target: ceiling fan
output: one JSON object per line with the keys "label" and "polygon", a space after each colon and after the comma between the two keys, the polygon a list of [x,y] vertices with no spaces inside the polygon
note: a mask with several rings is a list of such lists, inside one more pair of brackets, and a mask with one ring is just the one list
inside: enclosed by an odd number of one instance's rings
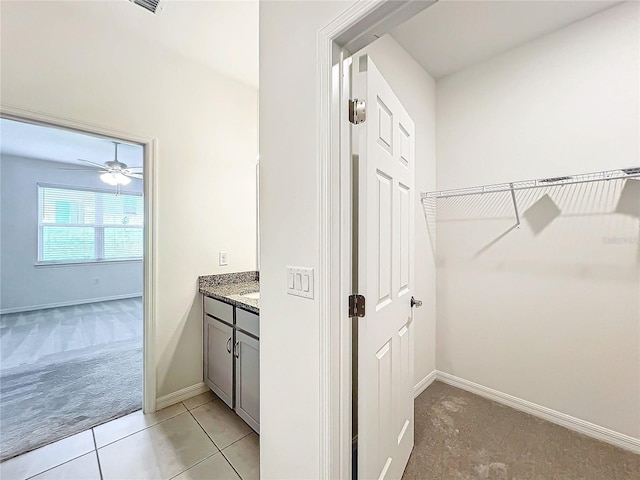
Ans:
{"label": "ceiling fan", "polygon": [[62,168],[66,170],[97,170],[101,173],[100,178],[103,182],[113,186],[124,185],[130,184],[131,178],[143,179],[142,173],[133,170],[140,170],[144,167],[130,167],[126,164],[118,160],[118,148],[119,142],[113,142],[115,147],[115,160],[107,161],[103,164],[101,164],[87,160],[79,159],[78,160],[94,166],[91,168],[84,169],[80,168]]}

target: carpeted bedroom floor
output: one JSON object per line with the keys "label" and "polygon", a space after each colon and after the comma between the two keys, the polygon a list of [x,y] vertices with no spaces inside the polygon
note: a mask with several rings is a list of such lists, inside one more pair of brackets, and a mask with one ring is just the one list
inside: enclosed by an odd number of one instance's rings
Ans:
{"label": "carpeted bedroom floor", "polygon": [[640,456],[599,441],[440,382],[435,382],[415,400],[415,446],[403,476],[404,480],[514,480],[640,480]]}
{"label": "carpeted bedroom floor", "polygon": [[140,298],[122,300],[4,315],[0,316],[0,434],[0,459],[3,460],[140,409],[142,404],[142,302]]}

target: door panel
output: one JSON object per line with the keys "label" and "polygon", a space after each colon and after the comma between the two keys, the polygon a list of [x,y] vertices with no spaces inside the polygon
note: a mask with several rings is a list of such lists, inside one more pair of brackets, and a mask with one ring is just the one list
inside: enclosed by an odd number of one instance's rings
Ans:
{"label": "door panel", "polygon": [[236,344],[236,411],[240,417],[259,434],[260,392],[259,365],[259,341],[237,330],[236,335],[237,346]]}
{"label": "door panel", "polygon": [[206,347],[205,356],[205,382],[229,407],[233,408],[233,357],[231,351],[233,344],[233,329],[232,327],[205,314],[206,323],[205,324]]}
{"label": "door panel", "polygon": [[410,188],[400,183],[399,186],[399,198],[400,204],[399,208],[400,224],[399,240],[400,246],[400,279],[398,296],[402,295],[404,290],[409,289],[409,280],[410,264],[409,260],[410,240],[409,236],[411,219],[409,218]]}
{"label": "door panel", "polygon": [[[407,319],[407,323],[401,327],[397,335],[397,349],[398,357],[396,361],[401,374],[396,377],[396,383],[393,390],[404,388],[402,383],[412,370],[411,366],[413,362],[411,344],[409,319]],[[394,410],[395,417],[395,431],[399,432],[397,438],[397,444],[400,445],[413,419],[404,411],[400,408]],[[411,397],[413,405],[413,394]]]}
{"label": "door panel", "polygon": [[378,181],[377,212],[378,216],[375,220],[377,223],[376,229],[378,233],[378,243],[375,247],[378,260],[378,271],[375,276],[378,281],[378,301],[377,310],[381,309],[391,299],[392,281],[392,257],[391,252],[392,230],[392,179],[380,171],[376,172]]}
{"label": "door panel", "polygon": [[357,231],[358,245],[357,288],[371,306],[358,324],[358,479],[395,479],[401,477],[413,447],[414,426],[413,407],[413,327],[410,301],[414,275],[413,257],[414,175],[414,124],[402,105],[372,61],[365,55],[354,62],[354,97],[366,100],[367,118],[365,123],[353,127],[352,132],[358,166]]}

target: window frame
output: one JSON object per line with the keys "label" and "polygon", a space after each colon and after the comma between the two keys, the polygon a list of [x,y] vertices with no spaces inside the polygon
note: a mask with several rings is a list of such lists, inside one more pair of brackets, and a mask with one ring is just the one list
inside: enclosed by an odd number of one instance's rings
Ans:
{"label": "window frame", "polygon": [[[105,247],[104,242],[104,228],[132,228],[141,229],[144,237],[146,219],[142,225],[136,226],[105,225],[102,223],[103,213],[102,202],[96,202],[95,222],[91,224],[53,224],[43,223],[43,208],[42,189],[49,188],[107,194],[115,194],[113,189],[93,187],[56,184],[37,182],[36,186],[38,218],[37,223],[37,256],[34,266],[41,267],[71,266],[89,264],[134,263],[142,263],[144,256],[144,252],[138,257],[108,259],[104,258]],[[76,228],[94,228],[94,250],[95,258],[76,260],[41,260],[43,255],[43,226],[54,226]],[[119,188],[116,194],[130,196],[141,197],[144,203],[144,193],[128,190],[123,190]],[[95,199],[102,199],[98,195]],[[144,248],[144,238],[142,243]]]}

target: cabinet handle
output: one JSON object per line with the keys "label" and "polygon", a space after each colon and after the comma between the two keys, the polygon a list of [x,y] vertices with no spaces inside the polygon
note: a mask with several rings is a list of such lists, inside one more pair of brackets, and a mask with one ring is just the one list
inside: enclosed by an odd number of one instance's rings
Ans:
{"label": "cabinet handle", "polygon": [[239,358],[239,341],[237,341],[234,346],[234,354],[236,358]]}
{"label": "cabinet handle", "polygon": [[227,342],[226,348],[227,348],[228,353],[231,353],[231,338],[230,336]]}

